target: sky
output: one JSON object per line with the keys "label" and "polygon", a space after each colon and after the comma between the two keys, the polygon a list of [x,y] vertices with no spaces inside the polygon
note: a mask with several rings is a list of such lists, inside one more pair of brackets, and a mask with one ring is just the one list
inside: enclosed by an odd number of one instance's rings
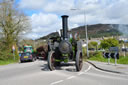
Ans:
{"label": "sky", "polygon": [[[107,24],[128,24],[128,0],[16,0],[16,4],[18,5],[20,10],[21,10],[29,17],[31,21],[32,29],[31,33],[30,33],[25,36],[32,39],[36,39],[46,35],[52,32],[55,32],[61,29],[62,27],[61,16],[64,15],[69,15],[69,19],[68,24],[69,29],[71,29],[85,24],[85,20],[84,15],[86,15],[86,24],[100,24],[98,23]],[[72,9],[77,9],[75,10],[70,10]]]}

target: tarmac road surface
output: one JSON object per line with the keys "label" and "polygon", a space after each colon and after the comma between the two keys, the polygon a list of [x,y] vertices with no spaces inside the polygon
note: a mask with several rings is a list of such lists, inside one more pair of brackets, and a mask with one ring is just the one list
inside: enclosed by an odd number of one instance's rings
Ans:
{"label": "tarmac road surface", "polygon": [[93,66],[86,62],[84,63],[82,71],[78,72],[75,71],[75,66],[74,66],[71,61],[70,65],[67,64],[62,66],[61,68],[55,68],[58,70],[53,71],[49,71],[49,69],[47,67],[47,62],[45,61],[38,61],[38,60],[34,62],[30,62],[18,64],[13,64],[2,66],[0,66],[0,85],[128,85],[128,75],[112,73],[99,70],[93,67]]}

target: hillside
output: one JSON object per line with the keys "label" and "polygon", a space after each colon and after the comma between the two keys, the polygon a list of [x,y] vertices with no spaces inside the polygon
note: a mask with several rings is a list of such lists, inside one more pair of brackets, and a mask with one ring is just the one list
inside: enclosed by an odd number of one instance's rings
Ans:
{"label": "hillside", "polygon": [[[117,24],[96,24],[94,25],[90,25],[86,26],[88,27],[88,36],[91,37],[96,38],[105,36],[106,37],[111,36],[115,36],[123,34],[120,32],[119,33],[118,26]],[[77,32],[79,32],[79,33],[81,36],[81,38],[85,38],[85,26],[82,26],[75,28],[70,31],[73,33],[73,34]]]}
{"label": "hillside", "polygon": [[[120,25],[117,24],[97,24],[93,25],[89,25],[87,26],[88,28],[88,36],[94,38],[103,37],[103,36],[107,37],[112,36],[122,35],[122,33],[118,30],[118,26]],[[69,31],[73,34],[76,33],[79,33],[81,37],[81,38],[85,38],[85,26],[81,26],[79,27],[73,28]],[[42,39],[46,39],[52,36],[57,36],[58,34],[59,33],[56,32],[52,33],[46,36],[39,38]]]}

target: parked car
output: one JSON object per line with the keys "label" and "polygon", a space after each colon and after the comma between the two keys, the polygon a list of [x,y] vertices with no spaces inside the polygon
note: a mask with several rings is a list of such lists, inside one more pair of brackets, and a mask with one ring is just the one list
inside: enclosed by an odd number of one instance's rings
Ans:
{"label": "parked car", "polygon": [[22,53],[20,59],[20,61],[21,63],[27,61],[32,61],[32,62],[36,60],[36,57],[31,55],[33,54],[29,52],[24,52],[26,53]]}

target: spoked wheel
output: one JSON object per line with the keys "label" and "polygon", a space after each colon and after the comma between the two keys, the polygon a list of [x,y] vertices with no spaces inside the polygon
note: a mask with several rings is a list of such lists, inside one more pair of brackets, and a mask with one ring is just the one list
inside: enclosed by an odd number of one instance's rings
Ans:
{"label": "spoked wheel", "polygon": [[83,63],[83,59],[82,55],[80,51],[77,51],[76,58],[76,71],[80,71],[82,69]]}
{"label": "spoked wheel", "polygon": [[55,70],[55,55],[54,51],[50,51],[48,55],[48,66],[51,71]]}

